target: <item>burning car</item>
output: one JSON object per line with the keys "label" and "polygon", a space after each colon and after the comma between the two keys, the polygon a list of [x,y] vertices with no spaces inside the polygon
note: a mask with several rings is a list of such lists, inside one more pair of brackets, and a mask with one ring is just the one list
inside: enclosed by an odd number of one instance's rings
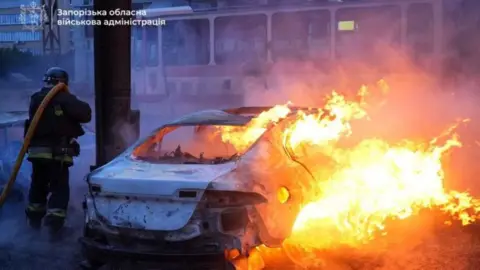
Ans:
{"label": "burning car", "polygon": [[[235,251],[238,255],[247,254],[253,248],[262,244],[278,247],[289,234],[298,211],[300,197],[295,195],[297,188],[303,184],[297,179],[312,179],[307,169],[289,156],[287,151],[281,144],[277,144],[279,133],[274,130],[281,128],[282,119],[293,113],[295,109],[279,106],[274,108],[260,107],[248,107],[225,110],[210,110],[197,112],[168,123],[154,131],[149,137],[140,140],[118,157],[87,175],[89,190],[84,202],[85,216],[84,235],[81,240],[85,255],[92,265],[99,265],[112,256],[119,255],[145,260],[162,258],[171,261],[182,261],[194,257],[197,264],[203,259],[207,262],[221,261],[219,268],[225,267],[225,251]],[[242,132],[236,145],[229,143],[224,136],[233,135],[236,131]],[[291,181],[274,181],[280,175],[291,175]]]}
{"label": "burning car", "polygon": [[[289,104],[270,107],[250,107],[226,110],[209,110],[188,115],[164,125],[145,138],[140,140],[118,157],[87,175],[89,190],[84,202],[85,216],[84,235],[81,240],[87,259],[94,265],[100,265],[110,255],[119,255],[144,259],[152,258],[188,262],[187,258],[195,258],[195,265],[205,258],[209,263],[214,256],[223,262],[218,267],[225,267],[225,261],[231,262],[239,269],[259,269],[283,255],[301,267],[325,265],[325,251],[341,251],[331,265],[354,256],[348,250],[360,250],[381,235],[385,235],[388,219],[403,220],[418,213],[423,209],[436,208],[466,226],[480,217],[480,201],[466,193],[444,188],[444,169],[441,159],[455,148],[462,147],[458,137],[453,131],[462,121],[452,125],[438,137],[419,142],[378,137],[372,125],[365,97],[368,92],[363,87],[356,96],[349,99],[334,91],[326,99],[322,109],[297,108]],[[351,136],[353,129],[360,131]],[[356,126],[350,124],[354,121],[359,121]]]}

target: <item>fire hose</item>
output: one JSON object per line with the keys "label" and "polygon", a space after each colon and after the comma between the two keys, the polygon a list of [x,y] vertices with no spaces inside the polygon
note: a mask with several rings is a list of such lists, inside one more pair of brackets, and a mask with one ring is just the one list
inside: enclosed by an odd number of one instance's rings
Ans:
{"label": "fire hose", "polygon": [[11,174],[8,181],[4,187],[2,192],[0,196],[0,208],[2,207],[8,197],[9,193],[15,182],[19,171],[24,159],[25,155],[30,144],[31,139],[36,129],[38,123],[45,109],[48,105],[55,95],[62,91],[69,92],[68,87],[65,83],[60,83],[51,89],[42,101],[34,115],[33,119],[31,121],[27,132],[24,139],[22,147],[18,155]]}

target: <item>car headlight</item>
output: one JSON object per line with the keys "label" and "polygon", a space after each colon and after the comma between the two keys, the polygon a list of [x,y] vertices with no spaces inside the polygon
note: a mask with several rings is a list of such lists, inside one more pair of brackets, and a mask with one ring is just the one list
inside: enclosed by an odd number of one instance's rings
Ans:
{"label": "car headlight", "polygon": [[277,197],[278,201],[282,204],[286,203],[290,198],[290,194],[287,188],[282,186],[277,191]]}

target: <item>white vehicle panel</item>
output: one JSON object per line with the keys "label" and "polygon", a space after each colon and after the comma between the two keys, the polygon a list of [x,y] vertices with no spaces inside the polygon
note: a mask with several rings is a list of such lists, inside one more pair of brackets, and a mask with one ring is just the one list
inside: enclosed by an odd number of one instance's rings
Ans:
{"label": "white vehicle panel", "polygon": [[173,231],[181,229],[187,224],[196,208],[197,202],[192,202],[172,201],[168,199],[163,200],[147,199],[126,199],[123,197],[117,198],[95,197],[95,207],[99,214],[108,219],[111,225],[118,227],[147,230]]}
{"label": "white vehicle panel", "polygon": [[[187,224],[204,192],[212,181],[232,171],[236,166],[235,162],[214,165],[196,164],[155,164],[132,160],[125,157],[119,157],[90,175],[89,181],[91,185],[97,185],[102,190],[94,195],[96,211],[103,217],[107,219],[111,225],[120,227],[151,230],[173,231],[181,229]],[[178,194],[180,190],[197,191],[197,196],[193,198],[181,198]]]}

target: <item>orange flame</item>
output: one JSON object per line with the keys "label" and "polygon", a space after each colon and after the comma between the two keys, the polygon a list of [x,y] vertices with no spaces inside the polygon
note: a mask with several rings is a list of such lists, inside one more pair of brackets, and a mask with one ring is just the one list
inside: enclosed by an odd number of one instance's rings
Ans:
{"label": "orange flame", "polygon": [[218,126],[218,133],[221,137],[224,142],[232,144],[234,146],[238,153],[242,153],[266,131],[269,125],[276,123],[287,116],[291,111],[288,105],[278,105],[267,111],[263,112],[259,115],[251,120],[246,126],[239,127],[227,126]]}
{"label": "orange flame", "polygon": [[[309,169],[316,178],[316,182],[311,185],[312,190],[305,190],[303,194],[305,203],[298,214],[290,237],[284,242],[290,246],[321,250],[343,246],[358,247],[373,240],[378,234],[387,234],[386,222],[389,218],[404,219],[413,215],[426,208],[437,208],[459,220],[465,225],[472,223],[477,219],[480,211],[480,201],[466,193],[444,190],[444,169],[442,165],[442,159],[451,149],[462,145],[454,131],[458,124],[452,126],[440,136],[429,141],[417,142],[406,140],[400,143],[392,144],[377,138],[366,138],[353,147],[343,147],[339,145],[339,140],[352,134],[351,121],[368,117],[365,100],[369,90],[364,85],[359,92],[360,101],[352,101],[334,91],[327,99],[323,110],[313,112],[299,111],[290,121],[288,105],[277,106],[253,119],[246,128],[220,128],[222,139],[232,144],[240,151],[244,151],[265,132],[268,125],[277,123],[282,119],[287,118],[288,124],[284,131],[282,143],[295,155],[301,149],[308,149],[307,154],[299,155],[299,162],[309,163]],[[317,164],[315,161],[320,155],[332,161],[333,165]],[[385,81],[381,81],[377,84],[384,94],[390,89]],[[268,256],[267,247],[259,247],[255,252]],[[263,269],[251,265],[259,265],[257,256],[247,269]]]}

